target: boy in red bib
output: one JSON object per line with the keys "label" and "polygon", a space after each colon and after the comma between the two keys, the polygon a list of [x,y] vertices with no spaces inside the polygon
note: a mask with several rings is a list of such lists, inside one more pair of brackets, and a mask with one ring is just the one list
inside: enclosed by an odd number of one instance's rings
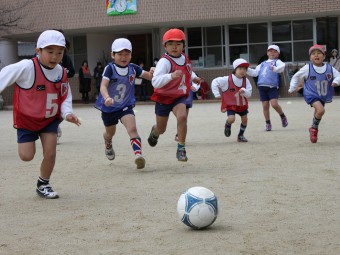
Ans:
{"label": "boy in red bib", "polygon": [[186,37],[182,30],[176,29],[170,29],[163,35],[163,42],[166,52],[159,61],[155,69],[152,84],[154,88],[154,92],[151,99],[156,102],[155,108],[156,118],[156,124],[153,126],[150,134],[148,140],[149,145],[153,147],[157,144],[159,136],[165,132],[171,110],[177,119],[178,146],[176,154],[178,161],[187,161],[188,159],[186,155],[185,142],[187,131],[187,123],[186,100],[189,94],[189,90],[191,89],[191,80],[195,83],[200,83],[201,79],[192,71],[191,63],[187,56],[183,53]]}
{"label": "boy in red bib", "polygon": [[248,142],[248,140],[244,137],[244,133],[246,129],[248,120],[247,116],[248,112],[248,102],[247,98],[251,97],[252,91],[252,87],[250,81],[246,77],[247,71],[249,64],[246,60],[239,58],[241,59],[237,59],[233,62],[234,72],[228,76],[221,77],[215,78],[212,82],[211,86],[213,94],[217,98],[221,98],[220,89],[222,92],[222,97],[221,112],[223,113],[227,112],[228,117],[225,126],[224,132],[226,137],[229,137],[231,134],[231,126],[235,121],[235,113],[241,116],[241,122],[240,129],[237,140],[239,142]]}
{"label": "boy in red bib", "polygon": [[43,149],[43,158],[40,169],[40,175],[38,179],[36,191],[39,196],[49,199],[59,198],[58,194],[53,190],[49,182],[55,164],[56,156],[57,134],[58,124],[64,119],[79,126],[81,121],[73,114],[72,103],[72,96],[66,70],[59,63],[61,62],[65,48],[65,38],[61,32],[54,30],[46,30],[38,38],[36,51],[37,56],[30,60],[23,60],[17,63],[4,67],[0,73],[0,93],[8,86],[15,84],[13,106],[13,118],[14,126],[17,130],[18,142],[18,154],[22,161],[30,161],[34,158],[36,150],[35,141],[40,138]]}

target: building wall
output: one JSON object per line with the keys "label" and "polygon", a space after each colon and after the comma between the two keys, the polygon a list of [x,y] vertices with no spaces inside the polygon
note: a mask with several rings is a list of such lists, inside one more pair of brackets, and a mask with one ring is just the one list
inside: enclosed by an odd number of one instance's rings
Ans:
{"label": "building wall", "polygon": [[[256,0],[252,1],[246,0],[164,0],[138,0],[138,7],[137,14],[133,15],[110,16],[106,15],[105,0],[100,1],[96,0],[72,1],[61,0],[57,1],[47,0],[32,0],[29,4],[24,6],[18,11],[21,16],[19,26],[27,29],[13,28],[8,34],[0,30],[0,37],[21,40],[29,39],[35,41],[41,31],[52,28],[63,29],[67,36],[86,35],[89,65],[92,71],[98,61],[106,50],[110,50],[111,42],[121,35],[136,34],[151,30],[153,38],[160,43],[154,47],[154,54],[158,51],[160,56],[164,51],[161,42],[161,35],[170,27],[208,26],[213,25],[266,21],[322,17],[330,15],[340,16],[340,6],[338,1],[330,0],[302,0],[298,1],[292,0]],[[226,75],[231,71],[223,68],[216,68],[212,69],[199,69],[195,71],[210,83],[214,77]],[[74,100],[80,100],[81,96],[79,92],[78,77],[77,75],[70,80]],[[11,104],[13,88],[8,88],[3,92],[7,104]],[[0,5],[13,6],[19,4],[10,0],[2,0]],[[284,87],[279,90],[282,97],[290,96]],[[254,86],[253,97],[258,97],[257,91]],[[93,81],[92,96],[94,98],[95,85]],[[284,86],[287,86],[288,79],[286,77]]]}
{"label": "building wall", "polygon": [[[136,29],[136,27],[149,27],[151,28],[172,26],[176,25],[181,26],[188,24],[195,24],[199,26],[213,22],[234,22],[243,21],[249,18],[256,20],[262,19],[278,19],[285,16],[291,18],[305,16],[309,14],[320,15],[339,13],[340,9],[338,1],[326,0],[322,1],[318,0],[302,0],[298,1],[290,0],[283,1],[273,0],[256,0],[252,1],[246,0],[233,0],[229,1],[221,0],[149,0],[138,0],[138,11],[137,15],[107,16],[106,13],[105,1],[92,0],[76,1],[70,1],[62,0],[58,1],[44,0],[45,1],[32,0],[29,5],[24,6],[21,10],[23,17],[21,24],[24,27],[28,25],[36,31],[40,31],[50,28],[59,28],[67,30],[76,30],[73,32],[81,32],[82,29],[91,29],[98,32],[102,29],[109,28],[113,31],[123,29]],[[10,0],[2,0],[2,4],[11,5],[18,4]],[[30,33],[32,32],[17,29],[12,31],[15,33]]]}

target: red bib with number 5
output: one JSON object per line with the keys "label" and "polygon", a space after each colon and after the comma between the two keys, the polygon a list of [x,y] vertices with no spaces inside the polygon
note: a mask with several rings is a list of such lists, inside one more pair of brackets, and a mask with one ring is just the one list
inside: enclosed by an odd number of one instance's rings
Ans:
{"label": "red bib with number 5", "polygon": [[69,88],[66,70],[63,67],[63,74],[60,81],[54,82],[47,80],[36,57],[32,59],[34,64],[35,74],[35,81],[32,87],[28,89],[22,89],[16,84],[14,89],[13,112],[13,116],[14,128],[18,128],[33,131],[39,131],[56,119],[61,119],[60,110],[61,104],[67,97]]}

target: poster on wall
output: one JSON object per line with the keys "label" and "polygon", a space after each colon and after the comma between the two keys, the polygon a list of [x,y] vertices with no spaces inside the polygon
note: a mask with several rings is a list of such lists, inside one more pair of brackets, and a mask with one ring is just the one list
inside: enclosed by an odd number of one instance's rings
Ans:
{"label": "poster on wall", "polygon": [[137,0],[106,0],[106,5],[107,15],[112,16],[116,15],[135,14],[137,13]]}

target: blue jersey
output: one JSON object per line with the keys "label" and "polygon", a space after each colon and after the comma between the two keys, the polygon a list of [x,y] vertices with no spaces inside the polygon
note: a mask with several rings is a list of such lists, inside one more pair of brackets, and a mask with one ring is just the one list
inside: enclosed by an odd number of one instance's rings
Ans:
{"label": "blue jersey", "polygon": [[333,74],[332,66],[326,62],[326,71],[321,74],[317,73],[314,68],[311,62],[309,65],[309,74],[307,78],[304,82],[304,91],[303,89],[304,98],[307,104],[311,104],[316,101],[320,101],[323,103],[328,103],[332,102],[333,95],[334,89],[331,85],[334,79]]}
{"label": "blue jersey", "polygon": [[279,87],[279,74],[272,71],[271,67],[270,67],[273,62],[274,66],[276,65],[276,60],[269,62],[265,61],[261,63],[261,65],[258,77],[258,83],[257,81],[258,86],[265,85],[269,85],[273,87]]}
{"label": "blue jersey", "polygon": [[110,97],[113,98],[114,102],[113,104],[107,107],[104,103],[104,99],[100,93],[97,100],[96,99],[95,107],[103,112],[113,112],[121,110],[126,107],[135,105],[135,77],[141,75],[142,71],[141,67],[131,63],[127,66],[128,70],[127,75],[123,76],[119,75],[114,64],[109,62],[109,65],[105,68],[104,72],[103,77],[109,77],[110,79],[108,86],[108,92]]}

